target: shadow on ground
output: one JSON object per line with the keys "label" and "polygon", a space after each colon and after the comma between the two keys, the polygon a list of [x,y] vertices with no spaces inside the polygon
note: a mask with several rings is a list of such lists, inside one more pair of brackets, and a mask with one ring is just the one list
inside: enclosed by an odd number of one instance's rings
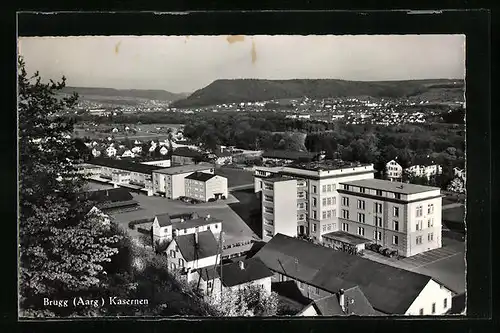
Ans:
{"label": "shadow on ground", "polygon": [[227,204],[250,228],[259,238],[262,238],[261,204],[257,194],[255,194],[253,189],[246,189],[233,191],[230,193],[240,202],[234,203]]}

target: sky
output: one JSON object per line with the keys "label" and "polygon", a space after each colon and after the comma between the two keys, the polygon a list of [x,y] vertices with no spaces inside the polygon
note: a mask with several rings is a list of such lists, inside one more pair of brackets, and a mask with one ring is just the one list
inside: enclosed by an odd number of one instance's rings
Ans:
{"label": "sky", "polygon": [[363,81],[391,80],[430,79],[440,78],[461,79],[465,78],[465,35],[381,35],[267,36],[254,36],[97,36],[75,37],[23,37],[18,39],[18,53],[24,57],[28,73],[39,71],[44,80],[57,80],[65,75],[69,86],[114,88],[119,89],[159,89],[177,93],[190,93],[205,86],[218,79],[255,78],[266,79],[337,79]]}

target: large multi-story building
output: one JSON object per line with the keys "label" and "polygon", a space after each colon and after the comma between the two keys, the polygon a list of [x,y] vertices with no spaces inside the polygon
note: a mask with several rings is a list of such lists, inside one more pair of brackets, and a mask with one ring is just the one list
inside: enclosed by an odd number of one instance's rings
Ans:
{"label": "large multi-story building", "polygon": [[195,172],[198,172],[210,174],[214,174],[214,168],[213,164],[202,163],[198,164],[192,164],[156,170],[152,172],[153,182],[153,190],[155,194],[164,196],[170,199],[175,199],[186,195],[185,178]]}
{"label": "large multi-story building", "polygon": [[206,202],[210,200],[223,199],[227,198],[228,194],[227,182],[227,178],[217,175],[208,173],[200,172],[195,172],[185,178],[185,196],[191,198]]}
{"label": "large multi-story building", "polygon": [[[338,195],[337,189],[340,182],[362,179],[373,179],[375,171],[372,164],[363,164],[338,161],[325,161],[319,162],[298,163],[280,167],[256,167],[254,188],[256,193],[262,191],[263,221],[263,239],[268,239],[278,233],[282,233],[290,236],[305,235],[312,237],[315,241],[320,242],[322,231],[334,230],[338,229],[337,217]],[[273,229],[264,219],[271,220],[274,224]],[[272,197],[273,203],[272,211],[268,202]]]}
{"label": "large multi-story building", "polygon": [[334,161],[295,164],[282,167],[257,167],[255,171],[255,192],[260,192],[262,203],[262,216],[263,240],[267,241],[279,232],[289,236],[308,236],[316,242],[326,246],[341,245],[363,249],[366,243],[377,243],[388,249],[395,250],[402,256],[410,256],[429,250],[441,247],[441,196],[439,188],[374,179],[373,165],[367,165]]}
{"label": "large multi-story building", "polygon": [[340,194],[339,216],[340,230],[363,237],[392,250],[396,250],[401,256],[412,256],[416,254],[441,247],[441,216],[442,196],[439,188],[419,185],[393,182],[375,179],[365,179],[340,183],[341,187],[337,190]]}

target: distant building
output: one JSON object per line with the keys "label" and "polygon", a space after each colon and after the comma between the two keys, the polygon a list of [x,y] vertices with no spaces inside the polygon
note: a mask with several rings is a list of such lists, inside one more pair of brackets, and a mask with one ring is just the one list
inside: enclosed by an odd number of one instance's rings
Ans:
{"label": "distant building", "polygon": [[175,165],[179,165],[194,164],[199,161],[203,159],[203,154],[195,150],[190,149],[186,147],[180,147],[176,149],[175,149],[172,154],[172,163]]}
{"label": "distant building", "polygon": [[95,148],[93,148],[91,153],[93,153],[91,154],[95,157],[99,157],[101,155],[101,151],[100,151]]}
{"label": "distant building", "polygon": [[159,151],[161,155],[166,155],[168,152],[168,147],[167,149],[164,145],[160,150],[161,151]]}
{"label": "distant building", "polygon": [[439,175],[442,174],[442,168],[441,166],[436,164],[429,165],[425,165],[421,164],[423,165],[413,165],[406,169],[406,171],[410,174],[414,176],[420,177],[424,177],[428,179],[433,176]]}
{"label": "distant building", "polygon": [[206,202],[210,199],[216,199],[227,198],[228,195],[227,178],[218,175],[201,172],[195,172],[190,175],[185,177],[185,196]]}
{"label": "distant building", "polygon": [[387,163],[386,164],[386,176],[388,180],[393,181],[400,181],[402,180],[403,170],[402,166],[394,160],[392,160]]}
{"label": "distant building", "polygon": [[135,156],[135,154],[130,150],[125,150],[125,152],[120,156],[123,158],[134,158]]}
{"label": "distant building", "polygon": [[155,170],[153,172],[153,186],[155,194],[164,196],[170,199],[177,199],[182,196],[186,196],[185,178],[195,172],[201,172],[210,174],[214,174],[214,168],[213,164],[202,163],[198,164],[190,164]]}
{"label": "distant building", "polygon": [[110,157],[116,156],[117,150],[113,147],[111,146],[107,148],[106,149],[105,151],[107,156]]}
{"label": "distant building", "polygon": [[95,207],[105,214],[112,213],[118,211],[129,210],[133,210],[138,208],[138,202],[133,199],[133,197],[127,189],[121,188],[116,188],[112,189],[109,189],[85,192],[80,193],[78,196],[83,199],[88,200],[95,202]]}
{"label": "distant building", "polygon": [[464,169],[460,169],[460,168],[455,167],[453,168],[454,176],[460,178],[465,179],[465,171]]}
{"label": "distant building", "polygon": [[269,151],[265,151],[262,155],[263,163],[290,163],[300,161],[311,161],[318,158],[322,153],[301,152],[280,150],[271,150]]}

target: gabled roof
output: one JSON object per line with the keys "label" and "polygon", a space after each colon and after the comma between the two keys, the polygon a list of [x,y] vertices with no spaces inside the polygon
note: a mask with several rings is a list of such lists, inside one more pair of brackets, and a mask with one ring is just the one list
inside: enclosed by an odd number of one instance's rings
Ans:
{"label": "gabled roof", "polygon": [[237,262],[224,265],[221,267],[222,273],[222,282],[225,287],[230,287],[246,283],[265,278],[273,276],[273,274],[264,264],[259,258],[252,258],[243,261],[244,268],[242,270],[240,267],[240,262]]}
{"label": "gabled roof", "polygon": [[329,292],[336,293],[341,289],[345,290],[358,286],[375,309],[381,312],[389,314],[404,314],[423,289],[432,278],[428,276],[385,265],[357,256],[338,251],[277,233],[255,256],[261,259],[268,268]]}
{"label": "gabled roof", "polygon": [[[350,315],[361,315],[366,316],[373,315],[377,315],[377,311],[374,310],[371,304],[366,297],[361,289],[357,286],[349,289],[344,292],[344,309],[345,314]],[[338,297],[336,295],[336,302],[340,305]]]}
{"label": "gabled roof", "polygon": [[205,182],[210,179],[216,176],[215,174],[211,174],[200,172],[194,172],[194,173],[184,178],[194,180]]}
{"label": "gabled roof", "polygon": [[167,213],[163,214],[156,215],[156,219],[158,220],[158,223],[160,227],[164,227],[172,224],[170,217],[171,216]]}
{"label": "gabled roof", "polygon": [[204,231],[198,233],[198,244],[196,244],[195,239],[195,234],[181,235],[177,236],[174,240],[179,248],[180,251],[184,259],[188,262],[196,260],[213,256],[217,255],[218,246],[217,242],[214,236],[211,231]]}
{"label": "gabled roof", "polygon": [[198,157],[203,157],[203,155],[199,152],[195,150],[185,147],[180,147],[176,149],[175,149],[172,154],[174,156],[193,157],[191,158]]}

